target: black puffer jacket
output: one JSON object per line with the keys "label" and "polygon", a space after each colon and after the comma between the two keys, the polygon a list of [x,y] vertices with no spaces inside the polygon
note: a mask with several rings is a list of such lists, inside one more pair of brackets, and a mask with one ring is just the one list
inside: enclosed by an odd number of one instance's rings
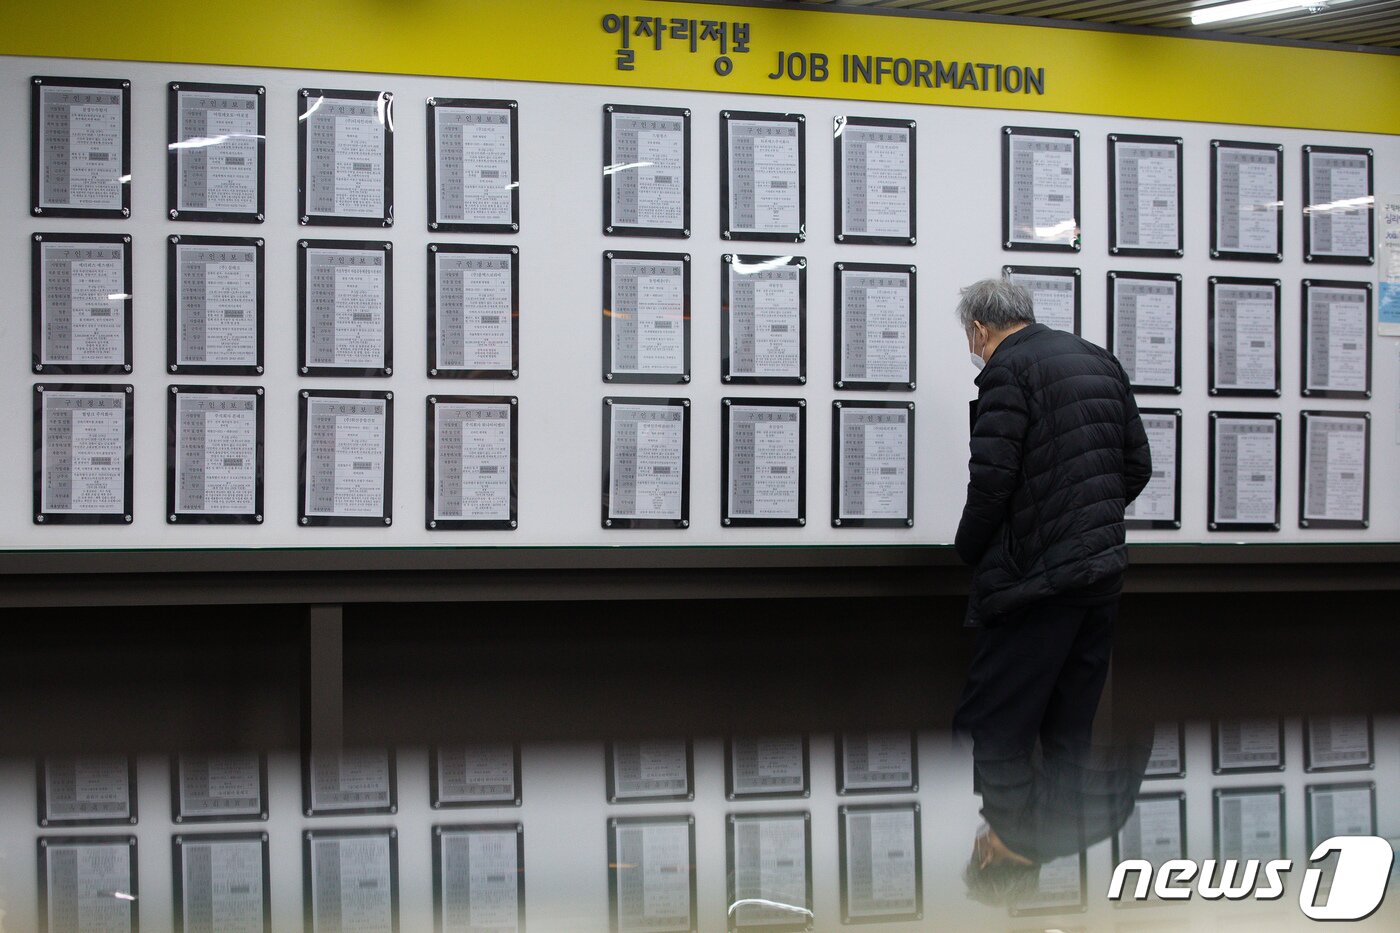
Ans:
{"label": "black puffer jacket", "polygon": [[977,617],[989,625],[1008,613],[1045,598],[1078,591],[1119,575],[1126,568],[1124,509],[1145,487],[1151,475],[1150,448],[1127,377],[1114,355],[1072,334],[1034,323],[1004,338],[975,382],[980,388],[972,434],[967,499],[955,540],[958,555],[974,567],[973,596]]}

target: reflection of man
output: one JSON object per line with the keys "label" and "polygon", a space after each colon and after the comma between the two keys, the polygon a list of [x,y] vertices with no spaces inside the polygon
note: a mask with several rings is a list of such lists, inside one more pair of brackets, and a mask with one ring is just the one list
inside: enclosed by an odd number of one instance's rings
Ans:
{"label": "reflection of man", "polygon": [[[971,735],[979,774],[1002,763],[1021,775],[1012,783],[1030,781],[1029,760],[1039,738],[1043,759],[1055,773],[1082,765],[1107,671],[1126,555],[1123,508],[1144,489],[1151,475],[1150,449],[1125,372],[1112,354],[1071,334],[1035,323],[1030,293],[1003,279],[988,279],[964,288],[957,312],[979,373],[971,434],[968,494],[954,544],[961,558],[974,568],[969,617],[982,624],[967,684],[953,725]],[[982,845],[995,859],[998,844],[1016,849],[995,833]]]}

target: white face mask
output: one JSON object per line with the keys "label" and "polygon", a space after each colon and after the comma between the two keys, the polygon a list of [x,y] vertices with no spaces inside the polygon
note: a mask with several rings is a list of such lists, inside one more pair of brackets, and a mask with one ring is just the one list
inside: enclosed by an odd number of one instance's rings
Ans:
{"label": "white face mask", "polygon": [[970,360],[973,366],[979,371],[983,369],[985,365],[985,362],[982,357],[974,353],[970,353]]}

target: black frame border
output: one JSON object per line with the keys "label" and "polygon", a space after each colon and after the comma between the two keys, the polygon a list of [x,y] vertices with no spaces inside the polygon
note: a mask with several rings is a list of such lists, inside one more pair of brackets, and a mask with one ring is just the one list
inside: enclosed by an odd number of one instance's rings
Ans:
{"label": "black frame border", "polygon": [[[1284,257],[1284,216],[1282,202],[1284,198],[1284,146],[1279,144],[1212,139],[1210,143],[1210,259],[1218,260],[1273,262],[1282,262]],[[1247,149],[1273,151],[1277,154],[1276,171],[1275,201],[1279,204],[1274,209],[1277,228],[1277,246],[1273,253],[1223,249],[1219,242],[1219,222],[1220,216],[1219,189],[1220,185],[1218,156],[1221,148],[1230,149]]]}
{"label": "black frame border", "polygon": [[517,919],[517,929],[523,932],[525,928],[526,902],[525,891],[524,834],[523,822],[509,822],[458,824],[435,824],[432,828],[433,912],[435,933],[442,933],[445,902],[442,880],[443,860],[443,834],[502,833],[511,829],[516,837]]}
{"label": "black frame border", "polygon": [[48,872],[48,847],[125,845],[129,847],[129,886],[130,933],[139,933],[139,910],[140,906],[139,881],[138,842],[136,835],[95,835],[91,836],[39,836],[36,841],[37,859],[38,903],[39,929],[45,933],[67,933],[52,930],[49,923]]}
{"label": "black frame border", "polygon": [[[843,804],[838,807],[838,866],[840,883],[841,924],[847,925],[890,922],[915,922],[923,919],[923,886],[921,832],[921,805],[917,800],[876,804]],[[913,852],[915,909],[912,913],[854,917],[849,912],[848,863],[849,859],[847,822],[850,814],[874,811],[909,811],[913,818]]]}
{"label": "black frame border", "polygon": [[[721,254],[721,278],[720,282],[721,304],[720,326],[721,332],[721,381],[726,385],[805,385],[807,381],[808,310],[807,297],[807,258],[800,256],[777,256],[729,253]],[[783,264],[796,267],[798,271],[799,308],[799,374],[795,376],[761,376],[739,375],[732,373],[730,352],[732,300],[731,275],[736,261],[740,264],[774,262],[778,260],[787,260]]]}
{"label": "black frame border", "polygon": [[[1281,414],[1271,412],[1210,411],[1208,418],[1209,431],[1208,446],[1208,530],[1214,532],[1253,531],[1280,531],[1282,517],[1281,508],[1283,427]],[[1217,458],[1216,453],[1217,423],[1220,418],[1231,420],[1273,420],[1276,425],[1274,502],[1275,518],[1274,522],[1220,522],[1215,513],[1217,478]]]}
{"label": "black frame border", "polygon": [[[1304,279],[1302,283],[1300,393],[1305,398],[1370,399],[1372,395],[1373,380],[1374,320],[1374,283],[1334,280]],[[1366,376],[1365,380],[1366,388],[1362,391],[1309,388],[1311,331],[1312,312],[1310,299],[1312,288],[1340,290],[1364,290],[1366,297],[1365,318],[1366,345],[1365,352]]]}
{"label": "black frame border", "polygon": [[129,180],[122,184],[122,204],[120,208],[45,207],[41,205],[41,165],[43,156],[40,145],[40,123],[42,119],[42,89],[45,85],[62,87],[116,89],[122,93],[122,156],[121,175],[129,179],[132,174],[131,160],[131,82],[127,79],[77,78],[36,75],[31,78],[29,211],[32,217],[111,219],[129,219],[131,212],[131,184]]}
{"label": "black frame border", "polygon": [[[695,777],[693,739],[687,737],[683,740],[685,748],[685,761],[687,790],[682,794],[634,796],[620,795],[617,789],[615,778],[616,765],[615,756],[617,740],[606,740],[605,745],[605,769],[606,799],[608,804],[643,804],[661,802],[694,801],[695,792]],[[635,739],[626,741],[641,743],[657,740]]]}
{"label": "black frame border", "polygon": [[[604,104],[603,109],[602,232],[604,236],[649,237],[655,238],[686,239],[691,235],[692,155],[691,109],[686,107],[642,106],[615,104]],[[681,118],[683,127],[683,224],[681,229],[621,224],[612,216],[613,178],[610,169],[616,163],[613,153],[613,116],[617,113],[640,115],[658,115]]]}
{"label": "black frame border", "polygon": [[442,745],[434,744],[429,747],[429,771],[430,805],[433,810],[478,808],[485,807],[499,808],[507,806],[521,807],[523,802],[521,759],[521,742],[515,741],[511,743],[512,748],[514,795],[511,801],[496,799],[476,801],[446,801],[441,798],[439,767],[439,755]]}
{"label": "black frame border", "polygon": [[[1282,326],[1281,311],[1283,286],[1281,280],[1264,278],[1209,276],[1207,282],[1208,395],[1212,397],[1244,397],[1277,398],[1282,397]],[[1226,388],[1217,385],[1217,355],[1218,343],[1216,335],[1217,305],[1217,287],[1221,285],[1229,285],[1272,288],[1273,295],[1274,386],[1272,390],[1264,389]]]}
{"label": "black frame border", "polygon": [[304,929],[308,931],[315,931],[315,887],[312,867],[311,848],[315,841],[322,838],[387,837],[389,845],[389,867],[391,926],[393,933],[400,933],[400,895],[399,891],[398,836],[397,829],[393,827],[377,828],[333,829],[305,829],[301,830],[303,859],[302,883],[303,891]]}
{"label": "black frame border", "polygon": [[269,835],[266,831],[239,833],[178,833],[172,836],[173,927],[176,933],[185,933],[184,914],[183,846],[187,842],[215,843],[222,842],[259,842],[261,847],[262,869],[262,893],[263,933],[272,933],[272,919]]}
{"label": "black frame border", "polygon": [[[911,764],[910,771],[910,783],[899,787],[849,788],[846,783],[845,742],[847,731],[838,731],[834,737],[836,792],[838,796],[897,794],[908,794],[917,793],[919,789],[918,756],[918,739],[917,730],[887,730],[892,731],[909,732]],[[870,730],[866,730],[862,733],[851,732],[850,734],[869,734]]]}
{"label": "black frame border", "polygon": [[[839,115],[834,118],[833,155],[834,211],[833,235],[836,243],[884,245],[915,246],[917,242],[917,121],[910,119],[895,119]],[[843,233],[844,211],[844,187],[845,179],[842,135],[846,126],[886,127],[906,129],[909,135],[907,149],[909,168],[908,214],[910,234],[906,237]]]}
{"label": "black frame border", "polygon": [[[512,245],[485,244],[430,243],[427,247],[427,376],[432,379],[518,379],[520,365],[520,262],[519,247]],[[511,265],[511,291],[510,304],[511,326],[511,363],[509,370],[487,370],[447,368],[438,366],[438,299],[437,280],[438,256],[443,253],[472,255],[479,254],[510,256]]]}
{"label": "black frame border", "polygon": [[[1082,269],[1075,267],[1008,265],[1002,265],[1002,276],[1017,285],[1011,278],[1015,275],[1025,275],[1041,277],[1061,277],[1071,279],[1074,283],[1073,335],[1082,336]],[[1031,293],[1034,302],[1034,292],[1028,288]],[[1046,323],[1038,319],[1036,323]]]}
{"label": "black frame border", "polygon": [[1279,849],[1278,858],[1283,858],[1287,852],[1286,790],[1283,784],[1277,785],[1257,786],[1253,785],[1212,789],[1212,814],[1213,844],[1212,853],[1218,862],[1221,858],[1220,804],[1223,798],[1230,797],[1258,796],[1266,794],[1276,797],[1278,805]]}
{"label": "black frame border", "polygon": [[[1300,437],[1299,472],[1299,500],[1298,527],[1302,529],[1346,529],[1363,530],[1369,528],[1372,478],[1371,462],[1372,458],[1372,417],[1371,412],[1344,411],[1303,410],[1299,414]],[[1308,439],[1309,417],[1358,419],[1363,422],[1364,430],[1362,517],[1360,521],[1345,519],[1310,519],[1306,517],[1306,497],[1310,458]]]}
{"label": "black frame border", "polygon": [[[266,174],[266,88],[261,85],[243,85],[219,83],[170,82],[167,87],[167,218],[172,221],[194,221],[236,223],[263,223],[265,218]],[[257,175],[256,208],[255,212],[202,210],[181,210],[178,203],[180,163],[181,153],[185,150],[175,147],[181,141],[179,126],[179,94],[184,91],[195,91],[213,94],[251,94],[257,97]]]}
{"label": "black frame border", "polygon": [[137,767],[135,754],[123,754],[127,765],[127,795],[128,815],[121,817],[99,818],[55,819],[47,814],[48,799],[47,792],[47,771],[48,759],[54,755],[40,756],[36,762],[37,826],[45,829],[69,827],[124,826],[138,825]]}
{"label": "black frame border", "polygon": [[[807,176],[805,163],[806,157],[805,114],[734,110],[725,109],[719,113],[720,181],[720,235],[722,240],[747,241],[805,242],[807,238],[806,194]],[[790,232],[746,232],[732,230],[731,215],[729,124],[731,120],[741,120],[771,122],[789,122],[797,125],[798,161],[798,229]]]}
{"label": "black frame border", "polygon": [[[809,798],[811,790],[810,737],[807,732],[800,733],[802,764],[802,788],[798,791],[790,791],[786,790],[771,792],[737,791],[734,776],[734,738],[750,738],[750,736],[726,735],[724,742],[725,766],[725,792],[727,801],[746,800],[759,800],[793,798]],[[759,739],[763,736],[752,736]]]}
{"label": "black frame border", "polygon": [[[914,391],[917,386],[917,266],[909,264],[836,262],[833,267],[833,387],[845,391]],[[863,380],[843,380],[843,340],[845,315],[843,277],[848,272],[859,272],[908,275],[909,291],[909,305],[908,324],[909,330],[908,359],[909,381],[904,383]]]}
{"label": "black frame border", "polygon": [[[73,374],[92,375],[130,375],[133,370],[133,242],[130,234],[108,234],[40,232],[31,236],[31,372],[40,376]],[[121,247],[123,255],[123,292],[126,296],[122,301],[124,363],[119,364],[96,364],[47,361],[43,359],[42,332],[46,318],[42,284],[45,271],[43,252],[46,244],[102,244]]]}
{"label": "black frame border", "polygon": [[1325,773],[1375,770],[1375,749],[1373,716],[1365,714],[1367,728],[1368,758],[1364,764],[1355,764],[1320,766],[1313,763],[1311,723],[1315,716],[1305,716],[1303,720],[1304,768],[1305,773]]}
{"label": "black frame border", "polygon": [[[915,474],[915,402],[902,400],[837,400],[832,403],[831,485],[831,522],[833,527],[856,528],[912,528],[914,524]],[[865,409],[904,408],[908,413],[908,423],[906,481],[907,503],[906,517],[902,519],[864,518],[842,518],[840,511],[840,475],[839,470],[843,448],[840,437],[841,413],[845,408]]]}
{"label": "black frame border", "polygon": [[[264,373],[265,331],[265,240],[261,237],[235,237],[188,235],[175,234],[167,237],[166,265],[166,328],[167,372],[171,375],[228,375],[259,376]],[[180,279],[179,251],[181,245],[212,248],[254,249],[255,293],[256,361],[254,365],[209,363],[179,363]]]}
{"label": "black frame border", "polygon": [[767,933],[795,933],[812,930],[814,922],[811,815],[809,810],[792,810],[788,811],[759,811],[730,813],[726,815],[726,852],[727,904],[737,903],[737,872],[735,838],[736,825],[740,821],[789,820],[801,817],[804,823],[804,852],[807,907],[805,911],[808,919],[790,924],[777,924],[743,925],[738,922],[738,911],[727,912],[726,929],[732,933],[748,930],[761,930]]}
{"label": "black frame border", "polygon": [[[609,384],[642,385],[685,385],[691,382],[692,346],[691,254],[687,253],[611,250],[603,252],[602,295],[602,380]],[[617,260],[679,262],[683,266],[682,307],[683,371],[679,373],[621,373],[611,370],[613,342],[612,322],[613,318],[612,308],[613,263]]]}
{"label": "black frame border", "polygon": [[[684,529],[689,527],[691,468],[691,400],[684,398],[606,396],[603,400],[601,445],[602,453],[601,488],[601,524],[604,529]],[[610,499],[612,410],[614,404],[637,405],[682,408],[683,414],[681,517],[676,519],[613,518],[609,516]]]}
{"label": "black frame border", "polygon": [[[393,374],[393,255],[391,242],[367,240],[318,240],[301,238],[297,243],[297,363],[299,376],[359,378],[387,378]],[[382,253],[384,257],[384,330],[383,338],[384,366],[377,368],[310,366],[306,358],[309,350],[307,333],[308,317],[308,303],[309,251],[314,250],[356,250]]]}
{"label": "black frame border", "polygon": [[[1077,253],[1081,252],[1083,222],[1081,202],[1082,193],[1080,131],[1071,129],[1006,125],[1001,128],[1001,217],[1002,248],[1007,251],[1032,251]],[[1071,243],[1046,243],[1028,240],[1018,240],[1013,237],[1013,226],[1011,216],[1011,141],[1014,136],[1067,138],[1072,140],[1074,149],[1073,210],[1076,230]]]}
{"label": "black frame border", "polygon": [[1182,429],[1183,413],[1182,409],[1152,408],[1141,408],[1138,415],[1169,416],[1175,418],[1175,449],[1174,518],[1170,520],[1160,519],[1141,519],[1133,517],[1125,517],[1125,526],[1130,529],[1149,530],[1179,530],[1182,526]]}
{"label": "black frame border", "polygon": [[[426,411],[425,436],[425,529],[430,530],[513,530],[518,526],[519,472],[519,451],[518,428],[519,401],[517,396],[460,396],[430,395],[425,399]],[[510,461],[510,510],[508,519],[439,519],[434,517],[436,497],[437,437],[435,415],[437,404],[488,404],[508,406],[511,414],[509,431]]]}
{"label": "black frame border", "polygon": [[[1376,254],[1374,152],[1372,148],[1304,145],[1302,149],[1303,172],[1302,177],[1303,191],[1302,216],[1304,262],[1367,266],[1374,265]],[[1364,208],[1367,214],[1368,246],[1367,255],[1314,255],[1311,248],[1312,240],[1312,221],[1311,161],[1313,154],[1328,154],[1364,156],[1367,164],[1367,196],[1371,199]]]}
{"label": "black frame border", "polygon": [[1153,384],[1130,383],[1130,387],[1135,394],[1181,394],[1183,389],[1182,365],[1183,323],[1183,282],[1181,273],[1163,273],[1113,270],[1107,273],[1107,319],[1106,338],[1107,348],[1114,356],[1118,357],[1117,336],[1117,300],[1116,287],[1119,280],[1143,280],[1172,282],[1175,286],[1175,352],[1174,384],[1170,386]]}
{"label": "black frame border", "polygon": [[[386,527],[392,524],[393,500],[393,409],[394,393],[390,391],[362,391],[331,389],[304,389],[299,391],[298,434],[298,484],[297,499],[299,524],[304,527]],[[383,514],[376,517],[321,516],[306,514],[307,427],[309,402],[311,398],[326,398],[352,400],[378,400],[386,402],[384,491]]]}
{"label": "black frame border", "polygon": [[[807,404],[805,399],[723,397],[721,401],[721,467],[720,506],[722,527],[804,527],[806,523],[807,464]],[[731,410],[734,405],[749,407],[794,408],[798,413],[798,515],[794,519],[739,517],[730,515],[728,494],[731,469],[732,449],[730,443]]]}
{"label": "black frame border", "polygon": [[[430,96],[425,100],[427,153],[427,230],[431,233],[517,233],[520,228],[520,208],[519,191],[520,181],[518,129],[519,119],[519,101],[506,99],[444,98]],[[436,114],[439,108],[502,110],[510,112],[511,220],[507,223],[476,223],[444,221],[437,216],[437,151]]]}
{"label": "black frame border", "polygon": [[[40,383],[34,385],[33,416],[33,448],[32,483],[34,525],[72,524],[127,525],[133,522],[134,454],[134,387],[130,385],[75,384],[70,383]],[[43,415],[44,411],[43,395],[45,391],[90,393],[95,394],[124,394],[126,398],[124,414],[124,499],[122,513],[55,513],[43,511],[43,490],[44,482],[42,456],[44,441]]]}
{"label": "black frame border", "polygon": [[[1116,256],[1180,258],[1184,256],[1184,143],[1181,137],[1109,133],[1108,138],[1108,242],[1110,255]],[[1177,244],[1175,248],[1162,248],[1123,246],[1118,243],[1118,205],[1116,148],[1119,143],[1144,144],[1173,147],[1176,151],[1176,192]]]}
{"label": "black frame border", "polygon": [[609,817],[607,829],[609,923],[613,933],[619,932],[619,881],[618,874],[621,867],[617,842],[617,829],[630,825],[661,825],[686,823],[689,837],[689,877],[690,919],[687,927],[673,933],[694,933],[698,928],[698,903],[695,819],[692,814],[666,816],[651,816]]}
{"label": "black frame border", "polygon": [[242,813],[214,816],[184,814],[181,809],[181,760],[186,753],[176,753],[170,755],[171,801],[172,824],[181,824],[268,821],[270,812],[269,808],[267,754],[263,752],[252,753],[258,758],[260,803],[259,813],[252,815]]}
{"label": "black frame border", "polygon": [[1216,775],[1262,773],[1283,773],[1287,765],[1284,718],[1280,717],[1237,717],[1241,718],[1277,718],[1279,760],[1276,765],[1240,766],[1226,766],[1221,763],[1220,744],[1220,719],[1211,719],[1212,773]]}
{"label": "black frame border", "polygon": [[[316,88],[302,88],[298,90],[297,155],[297,217],[300,226],[318,225],[360,227],[391,227],[394,222],[393,179],[393,117],[394,93],[389,91],[369,91]],[[384,212],[381,217],[355,217],[330,214],[314,214],[309,212],[307,200],[308,140],[307,141],[309,104],[313,98],[319,100],[384,101],[384,119],[380,121],[384,137],[384,181],[383,198]]]}
{"label": "black frame border", "polygon": [[[170,385],[167,395],[166,443],[166,524],[262,524],[264,519],[265,455],[265,389],[261,386]],[[245,395],[253,397],[255,404],[255,504],[253,513],[197,513],[181,512],[177,508],[176,484],[179,458],[177,400],[181,393],[189,394],[232,395]]]}

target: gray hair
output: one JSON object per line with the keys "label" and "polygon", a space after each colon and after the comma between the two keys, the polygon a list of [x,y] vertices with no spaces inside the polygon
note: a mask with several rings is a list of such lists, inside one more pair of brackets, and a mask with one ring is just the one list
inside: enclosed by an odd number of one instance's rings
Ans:
{"label": "gray hair", "polygon": [[1004,278],[989,278],[977,282],[960,290],[961,297],[956,309],[957,316],[964,330],[970,330],[974,321],[979,321],[995,332],[1021,325],[1035,324],[1032,296],[1029,290]]}

